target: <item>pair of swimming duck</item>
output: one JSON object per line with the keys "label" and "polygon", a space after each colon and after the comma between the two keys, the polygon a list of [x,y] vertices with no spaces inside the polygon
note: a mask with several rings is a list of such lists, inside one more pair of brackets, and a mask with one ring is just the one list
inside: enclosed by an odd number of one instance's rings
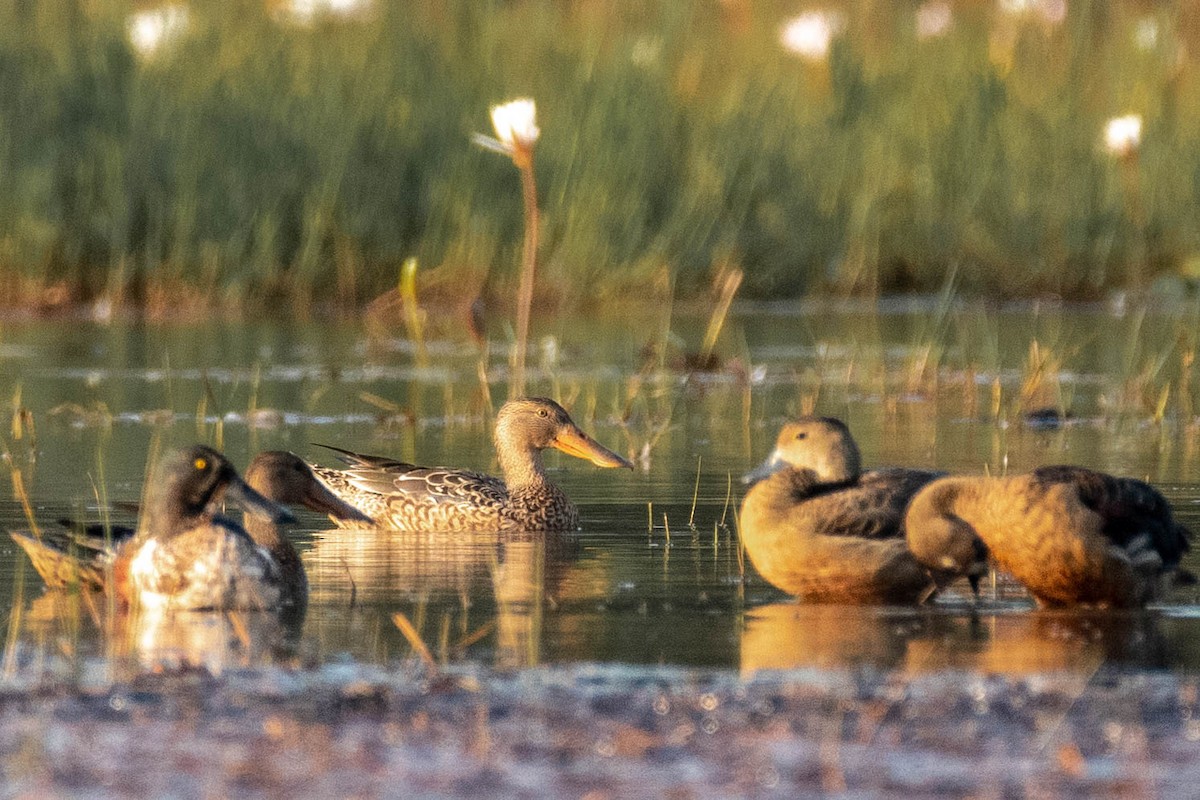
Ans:
{"label": "pair of swimming duck", "polygon": [[[111,579],[120,598],[143,607],[188,610],[268,610],[302,607],[307,598],[307,581],[298,554],[277,526],[292,517],[280,503],[296,503],[329,515],[339,525],[381,524],[402,530],[474,531],[485,530],[571,530],[578,526],[578,512],[564,493],[547,478],[540,453],[552,447],[604,467],[633,467],[628,461],[594,441],[577,426],[561,406],[546,398],[524,398],[504,404],[496,420],[495,441],[505,480],[469,471],[423,467],[334,448],[350,466],[345,471],[311,466],[290,453],[268,452],[254,458],[244,481],[224,455],[200,444],[166,457],[148,494],[148,505],[136,530],[69,527],[63,532],[38,536],[12,533],[48,585],[59,588],[75,584],[101,588]],[[232,502],[246,510],[244,527],[217,511],[222,502]]]}
{"label": "pair of swimming duck", "polygon": [[831,602],[911,603],[924,601],[955,578],[966,576],[977,594],[979,578],[994,564],[1020,581],[1042,606],[1139,607],[1157,598],[1177,573],[1191,533],[1175,520],[1167,500],[1147,483],[1072,466],[1052,466],[1009,477],[948,477],[938,473],[909,469],[862,471],[859,451],[846,425],[833,418],[809,417],[784,425],[770,458],[746,479],[755,481],[743,501],[740,519],[741,539],[758,572],[777,587],[806,599]]}

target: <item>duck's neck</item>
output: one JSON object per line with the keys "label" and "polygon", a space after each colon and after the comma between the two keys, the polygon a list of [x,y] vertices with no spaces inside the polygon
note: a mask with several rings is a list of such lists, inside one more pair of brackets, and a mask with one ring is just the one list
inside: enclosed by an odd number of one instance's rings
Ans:
{"label": "duck's neck", "polygon": [[278,560],[283,556],[290,554],[295,555],[295,550],[290,541],[286,538],[278,525],[250,514],[246,514],[243,523],[243,527],[257,545],[269,551]]}
{"label": "duck's neck", "polygon": [[496,444],[501,470],[506,484],[510,490],[514,490],[547,484],[547,477],[543,466],[541,452],[531,447],[502,442],[498,439]]}
{"label": "duck's neck", "polygon": [[147,503],[146,510],[139,522],[139,536],[147,536],[152,535],[160,539],[171,538],[199,526],[212,518],[213,512],[207,509],[198,512],[188,507],[173,493],[166,493],[163,497],[153,498]]}
{"label": "duck's neck", "polygon": [[974,525],[980,516],[991,479],[982,477],[940,479],[918,493],[910,503],[905,520],[906,537],[910,548],[920,561],[932,568],[964,572],[980,559],[984,549]]}
{"label": "duck's neck", "polygon": [[306,576],[303,564],[298,553],[279,525],[246,513],[243,524],[245,530],[256,544],[269,552],[279,566],[284,581],[290,594],[294,596],[306,594],[303,589],[307,584]]}

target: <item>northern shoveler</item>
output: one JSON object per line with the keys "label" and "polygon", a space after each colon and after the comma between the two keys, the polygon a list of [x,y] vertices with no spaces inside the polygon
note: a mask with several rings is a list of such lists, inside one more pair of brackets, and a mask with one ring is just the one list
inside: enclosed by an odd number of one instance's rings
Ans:
{"label": "northern shoveler", "polygon": [[248,486],[223,454],[201,444],[165,456],[152,487],[137,532],[117,558],[114,571],[118,593],[145,608],[191,610],[272,610],[283,605],[282,576],[278,565],[263,548],[258,547],[240,525],[215,511],[221,501],[237,503],[249,514],[257,514],[274,523],[291,521],[291,514]]}
{"label": "northern shoveler", "polygon": [[[1023,584],[1042,606],[1140,607],[1160,595],[1189,547],[1190,532],[1175,521],[1168,501],[1148,483],[1072,466],[1051,466],[1008,478],[978,476],[943,478],[924,488],[911,502],[906,517],[907,539],[912,552],[927,566],[961,573],[981,569],[989,558]],[[1181,579],[1191,574],[1179,571]]]}
{"label": "northern shoveler", "polygon": [[[255,456],[245,473],[246,483],[271,501],[291,505],[300,505],[349,525],[374,525],[371,518],[332,493],[315,475],[309,465],[293,453],[282,451],[264,451]],[[267,551],[279,566],[282,579],[284,601],[296,606],[306,604],[308,593],[307,577],[299,555],[278,524],[256,515],[246,514],[244,521],[245,530],[256,544]]]}
{"label": "northern shoveler", "polygon": [[[238,570],[240,562],[249,564],[250,582],[254,575],[275,576],[263,579],[279,588],[265,587],[259,593],[268,600],[278,592],[277,605],[302,606],[307,600],[307,581],[299,556],[276,524],[286,514],[273,503],[301,504],[313,510],[361,524],[371,524],[371,519],[333,495],[318,481],[305,462],[293,454],[277,451],[259,453],[246,472],[245,488],[225,458],[208,447],[197,446],[167,459],[162,470],[162,493],[150,499],[151,514],[143,520],[142,558],[183,565],[173,569],[183,593],[183,583],[216,563],[219,570]],[[77,585],[102,590],[110,573],[121,575],[118,583],[127,593],[135,587],[130,583],[136,528],[122,526],[80,525],[63,519],[64,531],[44,532],[40,539],[25,533],[11,532],[12,538],[26,550],[34,566],[49,587],[60,588]],[[214,511],[222,496],[239,502],[249,498],[244,529]],[[180,546],[200,546],[207,540],[220,554],[199,553],[200,565],[186,566]],[[190,600],[179,600],[173,607],[196,608]],[[156,541],[148,556],[144,553],[147,540]],[[214,603],[214,607],[239,607]],[[158,520],[169,520],[164,528]],[[272,501],[264,506],[257,500]],[[164,574],[162,583],[171,583]],[[238,581],[236,572],[229,580]]]}
{"label": "northern shoveler", "polygon": [[629,461],[597,443],[580,429],[556,401],[534,397],[508,401],[499,411],[493,436],[504,480],[476,472],[438,467],[422,467],[379,456],[362,455],[336,447],[349,469],[313,468],[334,493],[386,526],[405,531],[573,530],[578,527],[578,512],[565,493],[549,480],[542,465],[541,451],[551,447],[601,466],[633,468]]}
{"label": "northern shoveler", "polygon": [[903,521],[906,504],[919,489],[940,476],[934,472],[894,468],[862,472],[859,449],[845,424],[835,418],[807,417],[783,425],[774,450],[765,463],[745,477],[752,484],[742,504],[739,522],[741,539],[756,570],[778,588],[810,601],[864,603],[874,602],[905,603],[922,602],[935,592],[940,581],[908,551],[904,538]]}

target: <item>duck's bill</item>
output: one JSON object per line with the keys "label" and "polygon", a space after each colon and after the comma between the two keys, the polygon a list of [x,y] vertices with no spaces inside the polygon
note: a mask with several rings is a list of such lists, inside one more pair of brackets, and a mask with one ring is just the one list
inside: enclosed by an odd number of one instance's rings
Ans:
{"label": "duck's bill", "polygon": [[751,485],[769,477],[783,467],[785,462],[778,458],[773,453],[761,464],[742,476],[742,482],[747,485]]}
{"label": "duck's bill", "polygon": [[312,482],[307,487],[302,500],[303,505],[313,511],[327,514],[336,519],[343,521],[361,523],[365,526],[375,525],[374,519],[338,497],[318,480],[314,478]]}
{"label": "duck's bill", "polygon": [[633,464],[623,457],[599,444],[580,429],[576,428],[565,430],[559,433],[550,445],[555,448],[570,455],[589,461],[597,466],[614,468],[619,467],[633,469]]}
{"label": "duck's bill", "polygon": [[230,483],[225,493],[225,501],[238,505],[248,514],[252,514],[275,523],[289,523],[295,520],[293,514],[285,507],[267,499],[239,478]]}

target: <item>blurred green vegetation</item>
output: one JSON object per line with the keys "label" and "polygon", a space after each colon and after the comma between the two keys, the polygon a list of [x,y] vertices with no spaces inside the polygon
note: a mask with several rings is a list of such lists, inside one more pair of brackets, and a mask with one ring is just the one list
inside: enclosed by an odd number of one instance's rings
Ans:
{"label": "blurred green vegetation", "polygon": [[[6,0],[0,14],[0,301],[122,299],[138,302],[321,300],[353,305],[393,288],[403,259],[419,258],[426,291],[463,297],[507,293],[515,281],[522,226],[519,178],[509,162],[470,144],[472,132],[489,132],[488,106],[522,95],[537,99],[542,133],[536,158],[543,211],[540,292],[579,301],[644,296],[647,280],[669,276],[682,293],[706,289],[714,271],[734,263],[746,271],[746,296],[788,296],[819,289],[870,292],[937,289],[950,269],[968,291],[1013,295],[1053,292],[1087,298],[1117,287],[1140,288],[1162,273],[1190,278],[1200,256],[1200,10],[1187,2],[955,2],[948,30],[925,38],[918,33],[918,4],[853,0],[826,4],[845,22],[824,59],[803,59],[781,46],[780,29],[804,5],[744,0],[553,0],[378,2],[369,14],[296,24],[261,2],[192,2],[182,34],[145,58],[128,42],[130,3],[101,0]],[[1106,120],[1132,112],[1144,118],[1141,148],[1121,158],[1104,151]]]}

